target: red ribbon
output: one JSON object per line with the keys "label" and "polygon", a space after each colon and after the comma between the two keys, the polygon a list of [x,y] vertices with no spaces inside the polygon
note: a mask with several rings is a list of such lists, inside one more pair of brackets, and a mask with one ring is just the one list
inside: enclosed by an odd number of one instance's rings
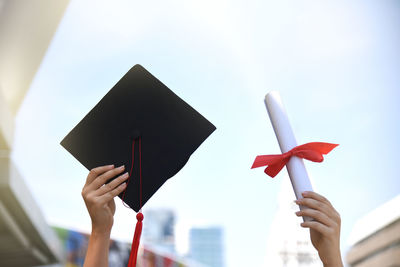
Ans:
{"label": "red ribbon", "polygon": [[265,155],[257,156],[251,168],[255,168],[265,166],[269,166],[263,171],[272,178],[275,177],[288,162],[292,156],[306,159],[315,162],[322,162],[324,158],[323,159],[323,154],[327,154],[336,147],[339,145],[337,144],[326,143],[320,142],[311,142],[295,147],[286,153],[274,155]]}

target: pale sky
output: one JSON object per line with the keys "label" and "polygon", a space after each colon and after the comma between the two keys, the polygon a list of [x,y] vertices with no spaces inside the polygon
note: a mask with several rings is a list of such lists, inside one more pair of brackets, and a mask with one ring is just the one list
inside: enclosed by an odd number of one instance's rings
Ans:
{"label": "pale sky", "polygon": [[[79,229],[90,230],[90,220],[80,195],[87,173],[86,169],[58,144],[61,140],[133,65],[141,64],[177,94],[212,122],[218,128],[193,155],[185,167],[164,185],[144,208],[173,208],[177,214],[178,249],[184,250],[183,240],[188,227],[199,225],[221,225],[225,232],[225,257],[228,267],[251,266],[264,266],[268,233],[276,208],[281,180],[287,178],[286,169],[273,180],[264,174],[262,168],[251,170],[252,162],[257,155],[279,153],[279,148],[263,102],[265,94],[272,90],[280,91],[299,144],[314,141],[323,141],[341,144],[321,164],[305,163],[318,191],[330,200],[342,216],[342,251],[344,255],[351,227],[358,218],[400,193],[400,182],[397,169],[400,129],[399,125],[400,67],[400,6],[396,1],[277,1],[183,1],[92,1],[72,0],[18,114],[13,158],[48,221]],[[116,238],[131,241],[135,224],[135,213],[118,204],[113,234]]]}

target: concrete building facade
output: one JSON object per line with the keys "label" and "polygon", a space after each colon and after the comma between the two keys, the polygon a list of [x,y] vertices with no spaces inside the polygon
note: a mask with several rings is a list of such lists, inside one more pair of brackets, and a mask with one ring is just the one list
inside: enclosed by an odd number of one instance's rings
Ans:
{"label": "concrete building facade", "polygon": [[10,157],[12,151],[15,123],[15,117],[26,93],[39,67],[68,4],[69,0],[38,0],[34,1],[12,0],[0,0],[0,266],[35,266],[59,262],[63,257],[60,243],[55,233],[46,222],[17,168]]}
{"label": "concrete building facade", "polygon": [[348,251],[346,259],[348,264],[353,267],[373,267],[377,266],[382,267],[400,267],[400,195],[374,210],[356,222],[349,239],[352,245],[349,251]]}

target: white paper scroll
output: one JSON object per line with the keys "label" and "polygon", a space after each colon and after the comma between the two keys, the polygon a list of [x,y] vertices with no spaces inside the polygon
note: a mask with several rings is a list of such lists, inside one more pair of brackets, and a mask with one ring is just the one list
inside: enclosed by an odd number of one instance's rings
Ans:
{"label": "white paper scroll", "polygon": [[[277,91],[270,91],[265,97],[265,103],[272,125],[280,147],[282,153],[288,152],[288,151],[297,146],[297,143],[286,112],[279,94]],[[313,191],[311,183],[306,169],[304,164],[303,159],[293,156],[292,156],[286,166],[297,200],[298,199],[302,198],[301,193],[305,191]],[[308,221],[313,219],[307,217],[303,217],[304,221]],[[304,209],[305,207],[300,206],[300,209]]]}

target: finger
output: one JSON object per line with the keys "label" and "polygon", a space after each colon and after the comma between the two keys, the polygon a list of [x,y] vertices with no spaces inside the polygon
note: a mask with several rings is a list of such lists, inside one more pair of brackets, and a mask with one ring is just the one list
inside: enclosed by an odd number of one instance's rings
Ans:
{"label": "finger", "polygon": [[103,174],[99,176],[88,186],[90,189],[91,190],[96,190],[105,184],[107,181],[123,172],[125,168],[124,166],[120,166],[120,167],[109,170]]}
{"label": "finger", "polygon": [[95,191],[95,195],[98,196],[100,196],[114,189],[129,178],[129,173],[127,172],[123,174],[116,178],[112,181],[110,183],[106,184]]}
{"label": "finger", "polygon": [[302,193],[302,196],[306,198],[311,198],[316,200],[319,201],[323,202],[328,205],[332,206],[329,200],[323,196],[315,192],[311,191],[306,191]]}
{"label": "finger", "polygon": [[319,222],[329,227],[331,227],[335,226],[336,223],[329,217],[325,214],[317,210],[311,209],[304,209],[300,211],[295,212],[296,216],[306,216],[310,217]]}
{"label": "finger", "polygon": [[125,182],[123,183],[114,189],[110,191],[99,197],[100,198],[99,200],[103,203],[107,203],[113,199],[113,198],[117,196],[125,190],[127,186]]}
{"label": "finger", "polygon": [[296,199],[296,203],[300,205],[305,206],[311,209],[317,210],[323,213],[327,216],[332,219],[335,219],[336,213],[337,213],[333,208],[332,206],[326,204],[326,203],[310,198],[305,198],[297,200]]}
{"label": "finger", "polygon": [[306,206],[306,207],[324,212],[329,208],[325,203],[311,198],[303,198],[295,201],[298,204],[302,206]]}
{"label": "finger", "polygon": [[91,184],[98,176],[103,174],[105,172],[109,170],[114,168],[114,165],[105,165],[107,166],[102,166],[95,168],[91,169],[87,177],[86,184],[87,185]]}
{"label": "finger", "polygon": [[334,220],[336,223],[340,224],[341,222],[340,214],[338,212],[333,206],[329,200],[323,196],[317,193],[310,191],[306,191],[302,193],[303,197],[307,198],[311,198],[322,202],[326,204],[329,209],[330,210],[326,210],[326,211],[330,218]]}
{"label": "finger", "polygon": [[301,222],[301,227],[305,228],[309,228],[314,230],[320,233],[325,236],[329,236],[331,234],[332,230],[332,229],[325,225],[319,222],[315,221],[307,221],[302,223]]}

